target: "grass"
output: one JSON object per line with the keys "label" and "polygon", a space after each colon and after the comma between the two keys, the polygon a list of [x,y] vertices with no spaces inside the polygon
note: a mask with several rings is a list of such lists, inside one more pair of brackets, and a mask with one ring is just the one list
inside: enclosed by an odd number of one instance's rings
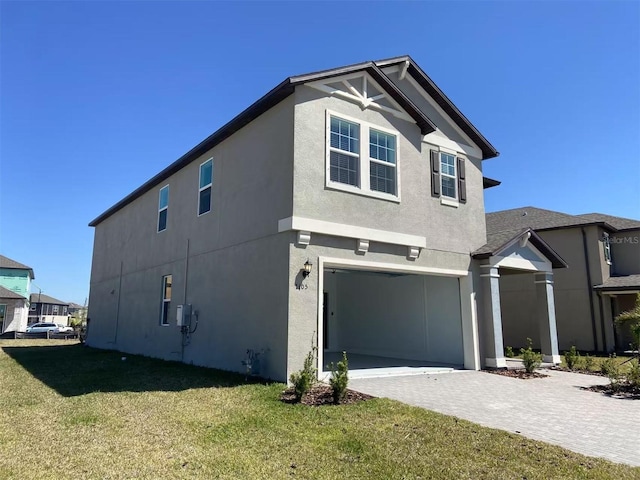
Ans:
{"label": "grass", "polygon": [[[620,371],[624,374],[630,369],[632,364],[628,360],[633,357],[629,356],[625,356],[621,355],[614,358],[615,362],[620,366]],[[603,362],[609,358],[607,355],[590,355],[593,361],[593,365],[590,371],[595,372],[601,372],[601,367]],[[578,369],[585,369],[585,362],[586,356],[582,354],[581,355],[575,368]],[[566,368],[567,368],[567,364],[564,357],[564,351],[561,356],[562,361],[560,366]]]}
{"label": "grass", "polygon": [[350,406],[309,407],[285,404],[278,400],[284,384],[245,384],[243,376],[131,355],[123,362],[119,352],[100,351],[66,341],[6,341],[0,343],[0,479],[219,478],[223,479],[298,478],[314,479],[357,478],[403,479],[433,478],[478,479],[628,479],[640,477],[640,470],[581,455],[553,446],[385,399],[376,399]]}

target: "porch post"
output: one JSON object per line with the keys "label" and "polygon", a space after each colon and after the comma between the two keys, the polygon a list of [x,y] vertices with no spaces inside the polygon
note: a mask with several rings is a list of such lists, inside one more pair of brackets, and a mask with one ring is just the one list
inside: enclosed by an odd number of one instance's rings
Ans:
{"label": "porch post", "polygon": [[484,311],[485,322],[487,325],[485,363],[487,367],[502,368],[506,368],[507,364],[504,355],[503,338],[500,301],[499,280],[500,275],[497,267],[489,265],[480,266],[485,271],[480,275],[483,283]]}
{"label": "porch post", "polygon": [[544,361],[559,364],[561,363],[558,346],[553,287],[553,273],[549,272],[534,273],[536,293],[537,314],[540,333],[540,342]]}

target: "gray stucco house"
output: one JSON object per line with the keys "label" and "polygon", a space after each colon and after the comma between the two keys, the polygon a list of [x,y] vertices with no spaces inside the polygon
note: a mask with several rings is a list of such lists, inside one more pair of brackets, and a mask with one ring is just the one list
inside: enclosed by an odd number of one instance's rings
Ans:
{"label": "gray stucco house", "polygon": [[[495,212],[487,214],[487,230],[489,236],[501,234],[509,236],[525,228],[531,228],[565,259],[570,268],[555,273],[555,298],[558,341],[560,350],[568,350],[572,345],[583,351],[611,352],[628,349],[632,339],[628,326],[616,326],[613,320],[619,313],[633,308],[636,296],[640,291],[640,221],[597,213],[574,215],[527,206],[514,209]],[[500,280],[504,341],[513,347],[522,346],[528,336],[538,345],[538,334],[531,293],[536,286],[527,275],[511,275]]]}
{"label": "gray stucco house", "polygon": [[398,373],[435,366],[474,369],[505,366],[498,281],[502,273],[526,271],[537,284],[532,296],[545,359],[558,362],[552,279],[554,268],[563,268],[565,263],[531,228],[489,239],[486,232],[483,188],[499,183],[482,177],[482,162],[499,153],[409,56],[404,56],[287,78],[243,112],[89,224],[95,228],[89,315],[91,323],[87,344],[240,372],[248,349],[260,353],[259,375],[283,381],[300,367],[312,343],[317,344],[320,372],[340,351],[347,350],[354,373],[387,367]]}

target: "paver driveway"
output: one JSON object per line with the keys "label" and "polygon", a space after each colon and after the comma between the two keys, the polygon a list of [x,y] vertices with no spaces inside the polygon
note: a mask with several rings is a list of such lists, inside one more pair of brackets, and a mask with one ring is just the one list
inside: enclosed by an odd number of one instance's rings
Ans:
{"label": "paver driveway", "polygon": [[609,383],[605,378],[581,374],[542,370],[550,377],[525,380],[490,374],[485,372],[463,371],[433,375],[417,375],[355,379],[350,381],[350,388],[379,397],[386,397],[406,403],[468,420],[485,426],[522,434],[527,437],[558,445],[576,452],[640,467],[640,400],[618,399],[579,389],[585,386]]}

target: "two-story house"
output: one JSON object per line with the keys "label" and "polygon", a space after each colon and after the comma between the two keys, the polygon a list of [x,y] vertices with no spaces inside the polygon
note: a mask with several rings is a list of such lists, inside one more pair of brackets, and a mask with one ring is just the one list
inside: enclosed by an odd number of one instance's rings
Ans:
{"label": "two-story house", "polygon": [[[633,307],[636,295],[640,290],[640,221],[596,213],[576,215],[536,208],[530,206],[487,214],[487,230],[489,235],[501,233],[511,234],[525,228],[531,228],[553,248],[567,263],[569,268],[557,272],[554,279],[557,330],[560,349],[566,350],[575,345],[579,350],[605,352],[628,349],[632,339],[628,328],[616,326],[613,320],[618,314]],[[531,294],[536,286],[527,275],[511,275],[500,279],[504,341],[510,346],[523,346],[527,337],[533,339],[534,345],[538,345],[538,334]]]}
{"label": "two-story house", "polygon": [[68,325],[69,315],[69,302],[62,301],[50,296],[40,293],[34,293],[30,295],[30,304],[28,320],[29,324],[44,322],[64,325]]}
{"label": "two-story house", "polygon": [[31,282],[34,278],[34,272],[32,268],[7,257],[0,255],[0,334],[13,331],[25,331],[27,326],[29,305],[28,299]]}
{"label": "two-story house", "polygon": [[238,371],[249,349],[260,354],[259,374],[282,381],[299,368],[312,345],[317,345],[320,371],[344,349],[354,371],[391,367],[397,373],[435,367],[504,367],[498,280],[501,272],[525,271],[538,281],[531,300],[536,303],[546,360],[558,362],[552,282],[553,269],[566,264],[536,233],[526,228],[508,237],[486,238],[483,187],[498,183],[482,177],[482,162],[499,153],[409,56],[289,77],[243,112],[90,223],[95,232],[91,280],[88,345]]}

